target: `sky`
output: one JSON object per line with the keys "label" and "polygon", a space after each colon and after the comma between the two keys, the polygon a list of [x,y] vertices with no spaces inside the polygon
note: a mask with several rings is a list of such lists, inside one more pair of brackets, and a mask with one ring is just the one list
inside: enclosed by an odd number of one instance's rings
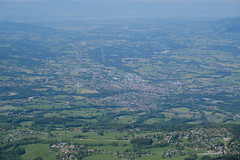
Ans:
{"label": "sky", "polygon": [[192,18],[196,17],[205,18],[217,18],[240,17],[240,0],[0,0],[0,21],[40,21],[63,20],[70,20],[93,19],[116,19],[139,18],[166,18],[177,17]]}

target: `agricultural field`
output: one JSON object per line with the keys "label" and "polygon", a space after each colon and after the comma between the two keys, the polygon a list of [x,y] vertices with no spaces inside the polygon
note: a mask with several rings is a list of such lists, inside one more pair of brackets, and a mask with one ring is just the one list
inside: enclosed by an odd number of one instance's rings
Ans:
{"label": "agricultural field", "polygon": [[22,146],[24,147],[26,152],[21,158],[24,160],[35,159],[39,157],[40,157],[44,160],[56,160],[56,153],[51,150],[50,149],[48,144],[30,144],[32,145]]}

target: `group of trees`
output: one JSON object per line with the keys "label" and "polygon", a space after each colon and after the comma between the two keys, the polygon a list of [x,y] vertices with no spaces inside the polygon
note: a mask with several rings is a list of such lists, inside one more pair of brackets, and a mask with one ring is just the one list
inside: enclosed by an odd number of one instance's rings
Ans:
{"label": "group of trees", "polygon": [[1,151],[0,154],[0,159],[3,160],[21,160],[20,157],[21,154],[22,156],[25,152],[25,149],[21,147],[16,147],[11,148],[6,151]]}
{"label": "group of trees", "polygon": [[154,142],[153,141],[151,138],[139,137],[135,139],[133,139],[131,140],[131,144],[132,144],[136,147],[141,147],[145,146],[150,145]]}

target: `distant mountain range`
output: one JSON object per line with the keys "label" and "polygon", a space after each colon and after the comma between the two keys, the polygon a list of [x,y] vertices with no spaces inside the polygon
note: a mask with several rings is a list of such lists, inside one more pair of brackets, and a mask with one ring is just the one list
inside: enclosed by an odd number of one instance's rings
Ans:
{"label": "distant mountain range", "polygon": [[236,17],[238,18],[232,18],[220,20],[216,22],[216,25],[219,27],[221,27],[223,32],[240,32],[240,17]]}
{"label": "distant mountain range", "polygon": [[[236,17],[238,18],[231,18],[223,19],[216,21],[212,21],[204,23],[204,26],[210,29],[210,28],[216,31],[217,32],[240,32],[240,17]],[[38,25],[29,24],[17,22],[2,21],[4,22],[0,22],[0,31],[20,31],[29,32],[27,31],[36,32],[53,31],[53,29],[46,27]],[[175,23],[181,23],[181,19],[176,22],[176,19],[172,19],[171,18],[169,19],[163,19],[163,21],[166,21],[167,26],[171,20]],[[186,22],[186,19],[183,19],[184,22]],[[194,22],[192,19],[189,21]],[[161,18],[160,20],[162,20]]]}
{"label": "distant mountain range", "polygon": [[52,31],[54,30],[46,27],[36,25],[21,23],[17,22],[13,22],[3,21],[5,22],[0,22],[0,31],[17,31],[30,32],[28,31],[35,32],[41,32],[48,31]]}

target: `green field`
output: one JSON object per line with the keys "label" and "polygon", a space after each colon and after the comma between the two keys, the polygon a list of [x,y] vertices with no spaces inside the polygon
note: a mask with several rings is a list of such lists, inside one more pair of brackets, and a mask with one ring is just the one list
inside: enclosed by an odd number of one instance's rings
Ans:
{"label": "green field", "polygon": [[89,156],[83,159],[86,160],[118,160],[120,159],[113,155],[100,154],[96,154],[96,155]]}
{"label": "green field", "polygon": [[183,160],[188,156],[182,156],[170,158],[162,158],[162,156],[160,155],[152,155],[148,156],[143,156],[139,158],[136,159],[139,160]]}
{"label": "green field", "polygon": [[56,160],[56,153],[53,151],[49,149],[49,144],[32,144],[24,146],[26,153],[20,157],[24,160],[32,160],[38,157],[41,157],[45,160]]}

